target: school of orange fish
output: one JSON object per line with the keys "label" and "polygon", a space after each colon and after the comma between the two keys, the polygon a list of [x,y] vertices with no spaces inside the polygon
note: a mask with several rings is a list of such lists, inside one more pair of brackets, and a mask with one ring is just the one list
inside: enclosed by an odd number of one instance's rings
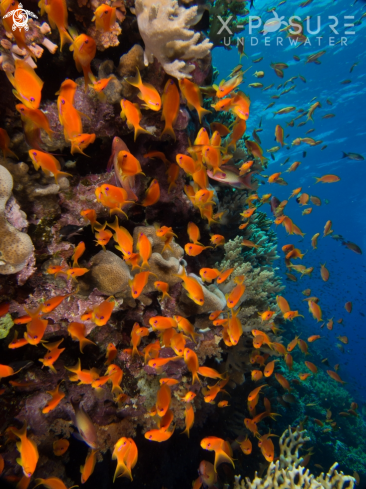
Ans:
{"label": "school of orange fish", "polygon": [[[244,144],[252,157],[238,168],[228,165],[238,142],[244,136],[250,112],[250,98],[237,88],[243,81],[243,72],[238,68],[229,79],[210,89],[215,102],[211,107],[216,111],[230,112],[237,118],[231,128],[217,122],[211,124],[212,134],[203,126],[186,154],[177,154],[176,163],[170,163],[162,152],[154,151],[144,155],[149,158],[159,158],[166,164],[169,192],[174,186],[181,168],[192,181],[184,187],[185,194],[209,225],[219,223],[223,213],[215,214],[214,190],[209,189],[208,176],[235,180],[244,177],[249,194],[239,230],[246,229],[258,206],[270,202],[271,194],[260,196],[250,189],[250,177],[255,166],[266,161],[259,143],[247,139]],[[112,163],[123,188],[104,183],[95,190],[96,199],[116,215],[113,223],[99,224],[95,210],[85,209],[81,214],[90,223],[98,245],[104,248],[112,238],[131,270],[139,269],[130,282],[131,294],[135,300],[140,296],[152,273],[141,269],[148,268],[152,249],[150,241],[143,232],[138,236],[137,253],[133,252],[133,237],[120,223],[118,216],[127,217],[126,207],[136,203],[137,198],[133,191],[135,179],[142,171],[140,163],[127,149],[116,152]],[[124,351],[130,355],[143,357],[144,364],[154,368],[159,375],[167,363],[183,358],[194,383],[200,383],[200,376],[218,381],[201,389],[205,402],[214,404],[219,393],[227,394],[224,388],[229,380],[228,375],[199,364],[196,351],[199,347],[199,335],[188,319],[176,315],[172,317],[154,316],[149,321],[150,328],[134,323],[131,334],[131,348]],[[41,129],[52,135],[47,115],[39,109],[43,82],[25,60],[16,59],[14,75],[6,73],[20,103],[15,106],[21,117],[26,139],[30,146],[29,155],[35,169],[58,178],[72,175],[62,172],[58,160],[52,155],[39,150]],[[283,296],[277,296],[278,311],[268,310],[260,313],[261,321],[270,324],[273,336],[253,328],[252,366],[251,378],[255,383],[273,376],[288,393],[292,388],[286,377],[275,371],[277,359],[271,360],[269,354],[260,352],[262,345],[266,345],[291,368],[293,363],[291,352],[298,346],[304,355],[308,355],[308,344],[322,338],[316,333],[306,341],[296,336],[287,346],[273,339],[279,332],[273,319],[292,321],[299,315]],[[182,96],[191,110],[196,110],[200,120],[211,111],[203,108],[201,88],[188,79],[167,81],[162,95],[151,85],[143,82],[137,69],[136,77],[129,82],[138,89],[143,110],[161,111],[165,125],[163,133],[175,139],[174,127]],[[96,53],[95,41],[85,33],[73,38],[68,31],[65,0],[41,1],[40,7],[48,16],[50,24],[58,29],[62,46],[70,43],[77,69],[83,72],[86,91],[90,86],[103,101],[103,91],[111,79],[96,80],[89,66]],[[43,339],[49,323],[42,315],[52,311],[72,294],[49,297],[35,310],[25,309],[27,315],[13,318],[15,324],[26,324],[26,331],[23,338],[14,337],[8,348],[15,349],[28,345],[43,345],[47,352],[40,362],[52,372],[56,372],[54,365],[65,349],[60,347],[63,339],[54,342]],[[72,154],[81,153],[95,140],[95,134],[83,134],[82,115],[74,108],[74,96],[78,84],[68,79],[61,84],[57,100],[59,119]],[[71,373],[69,380],[89,385],[97,391],[110,383],[115,402],[120,405],[126,397],[123,391],[123,370],[113,362],[119,352],[114,344],[107,347],[104,376],[97,369],[85,370],[79,358],[75,366],[66,367]],[[232,291],[226,296],[227,309],[213,312],[208,316],[213,325],[222,327],[222,339],[228,347],[236,346],[243,332],[236,307],[245,292],[245,276],[237,276]],[[170,407],[173,386],[179,383],[177,379],[162,377],[154,407],[149,414],[156,417],[157,428],[145,433],[145,439],[157,442],[167,441],[174,433],[174,414]],[[257,414],[256,408],[265,383],[250,391],[247,399],[249,415],[244,422],[250,436],[256,439],[266,461],[273,462],[275,453],[271,433],[259,434],[259,424],[267,417],[275,418],[269,400],[264,398],[265,411]],[[36,444],[28,437],[26,422],[21,430],[10,426],[5,433],[10,441],[15,439],[24,476],[18,481],[17,488],[26,489],[37,466],[39,456]],[[216,480],[217,465],[225,462],[234,465],[232,448],[226,440],[212,436],[201,440],[201,447],[215,453],[214,465],[203,461],[194,487],[211,486]],[[93,423],[81,407],[75,406],[77,430],[91,449],[81,470],[81,483],[86,482],[93,472],[98,451],[98,443]],[[133,439],[122,437],[114,446],[112,456],[117,462],[115,477],[131,477],[138,458],[138,449]],[[205,251],[225,244],[225,237],[216,233],[211,236],[211,246],[200,244],[200,228],[190,221],[186,230],[190,241],[183,247],[187,255],[196,256]],[[86,248],[81,241],[76,248],[69,267],[51,266],[46,272],[76,282],[89,269],[79,267],[78,262]],[[107,325],[116,304],[115,297],[109,297],[91,311],[85,311],[81,321],[92,320],[98,328]],[[140,106],[124,99],[121,103],[121,116],[133,130],[135,138],[148,131],[142,127]],[[291,243],[282,248],[290,279],[293,271],[303,275],[312,274],[313,267],[292,264],[293,260],[303,258],[304,254]],[[183,270],[179,276],[190,299],[200,306],[205,303],[201,284]],[[303,235],[299,227],[284,212],[288,201],[284,201],[276,208],[274,223],[283,225],[289,235]],[[103,4],[95,12],[96,27],[107,32],[115,22],[115,8]],[[199,273],[203,282],[220,284],[229,279],[233,269],[202,268]],[[72,339],[79,342],[81,355],[86,345],[93,343],[87,337],[84,322],[70,322],[66,328]],[[182,399],[185,404],[185,433],[189,436],[195,417],[192,401],[197,394],[189,390]],[[140,205],[145,207],[157,204],[160,196],[159,182],[153,178]],[[303,293],[307,298],[310,313],[317,322],[324,321],[319,301],[308,288]],[[53,391],[49,391],[50,400],[41,412],[46,415],[66,397],[59,384]],[[164,226],[156,227],[156,235],[164,240],[164,249],[168,249],[175,235],[173,228]],[[56,477],[36,480],[36,486],[42,484],[51,489],[65,489],[64,483]],[[0,128],[0,146],[5,156],[17,156],[9,149],[10,139],[5,130]],[[154,287],[162,295],[161,300],[169,300],[169,285],[155,276]],[[296,187],[288,198],[297,197],[302,206],[315,199]],[[314,363],[304,361],[308,372],[298,374],[302,383],[319,370]],[[62,456],[70,444],[65,438],[54,442],[54,454]],[[0,378],[4,379],[18,374],[9,366],[0,364]],[[248,436],[239,444],[243,453],[249,455],[252,451],[252,442]],[[285,144],[283,127],[276,125],[275,139],[282,148]],[[28,49],[22,32],[16,31],[15,39],[19,48]],[[337,175],[323,175],[315,182],[332,183],[339,181]],[[283,183],[280,171],[268,176],[268,184]],[[153,332],[159,337],[139,350],[142,339]],[[6,13],[17,1],[1,0],[1,14]],[[161,347],[171,347],[176,356],[160,358]],[[319,144],[310,138],[299,138],[291,144]],[[337,382],[344,383],[336,371],[327,370],[328,375]],[[255,242],[243,238],[242,246],[247,248],[259,247]],[[331,220],[324,227],[323,237],[333,234]],[[324,264],[320,271],[323,281],[329,280],[329,272]],[[3,303],[0,307],[0,316],[7,314],[10,304]],[[318,106],[316,101],[307,112],[309,120]],[[316,249],[320,232],[311,238],[312,247]],[[4,20],[5,29],[11,30],[12,17]],[[357,416],[357,405],[353,402],[348,412]],[[216,406],[223,408],[228,406],[228,400],[220,400]],[[281,114],[290,112],[295,108],[289,107],[275,113]],[[301,162],[294,162],[288,171],[295,171]],[[197,344],[195,348],[186,347],[187,339]],[[4,460],[0,454],[0,472],[4,470]],[[333,326],[333,319],[325,324],[330,331]],[[312,209],[308,206],[301,214],[308,215]],[[339,336],[340,341],[347,344],[347,336]],[[353,307],[350,302],[345,307],[349,313]],[[19,382],[10,380],[10,385],[21,386]]]}

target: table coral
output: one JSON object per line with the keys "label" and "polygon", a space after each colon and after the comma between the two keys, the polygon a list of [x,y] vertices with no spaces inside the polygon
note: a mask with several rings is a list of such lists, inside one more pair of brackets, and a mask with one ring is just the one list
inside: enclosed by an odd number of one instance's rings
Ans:
{"label": "table coral", "polygon": [[26,233],[20,231],[10,224],[7,219],[5,206],[11,194],[13,186],[13,180],[9,171],[4,167],[0,165],[0,253],[0,273],[5,275],[19,272],[24,268],[29,258],[33,253],[33,245],[31,239]]}
{"label": "table coral", "polygon": [[166,73],[179,79],[187,77],[191,78],[190,73],[194,70],[195,66],[189,62],[197,59],[201,59],[208,55],[213,45],[207,38],[199,42],[201,36],[200,32],[195,33],[189,29],[194,23],[197,13],[198,7],[196,6],[187,9],[179,6],[177,0],[165,0],[157,4],[152,0],[137,0],[135,3],[135,8],[139,30],[145,44],[145,65],[152,63],[154,57],[161,63]]}
{"label": "table coral", "polygon": [[290,426],[282,435],[280,439],[280,459],[275,462],[271,462],[268,468],[267,473],[264,477],[259,477],[256,472],[253,482],[248,478],[241,480],[241,476],[236,476],[235,479],[234,489],[336,489],[353,489],[355,481],[353,477],[342,474],[344,473],[336,470],[338,464],[334,463],[327,473],[316,477],[307,469],[301,465],[303,459],[299,457],[299,450],[306,441],[309,441],[305,431],[301,431],[298,426],[293,432]]}

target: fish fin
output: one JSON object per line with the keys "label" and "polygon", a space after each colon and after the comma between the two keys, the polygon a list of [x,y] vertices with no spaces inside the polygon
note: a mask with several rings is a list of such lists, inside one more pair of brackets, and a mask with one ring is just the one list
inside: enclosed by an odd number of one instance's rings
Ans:
{"label": "fish fin", "polygon": [[61,52],[65,43],[69,43],[71,44],[73,43],[73,39],[72,38],[64,27],[59,29],[60,39],[60,52]]}
{"label": "fish fin", "polygon": [[134,137],[134,141],[136,141],[137,137],[141,134],[146,134],[153,135],[150,132],[138,125],[139,126],[135,127]]}
{"label": "fish fin", "polygon": [[68,173],[59,171],[58,172],[54,174],[55,180],[58,185],[58,178],[61,176],[68,177],[66,176],[70,177],[74,176]]}
{"label": "fish fin", "polygon": [[176,136],[174,130],[172,126],[169,126],[165,125],[164,129],[161,134],[160,137],[161,138],[166,134],[170,135],[174,140],[176,140]]}
{"label": "fish fin", "polygon": [[202,108],[204,107],[199,107],[197,111],[199,116],[199,120],[201,124],[201,120],[202,116],[213,113],[209,110]]}
{"label": "fish fin", "polygon": [[16,461],[21,467],[22,465],[22,463],[21,458],[17,458]]}
{"label": "fish fin", "polygon": [[342,156],[343,154],[342,159],[344,158],[347,158],[349,156],[344,152],[342,150]]}
{"label": "fish fin", "polygon": [[[142,81],[140,73],[138,68],[136,67],[137,72],[135,77],[130,77],[132,78],[127,79],[127,82],[133,86],[137,87],[138,88],[142,85]],[[139,95],[143,95],[141,93],[137,96],[141,99],[143,98]]]}
{"label": "fish fin", "polygon": [[226,453],[225,453],[223,449],[220,449],[215,452],[215,456],[214,469],[216,473],[217,471],[217,466],[223,463],[231,463],[235,469],[235,467],[234,463],[231,457]]}

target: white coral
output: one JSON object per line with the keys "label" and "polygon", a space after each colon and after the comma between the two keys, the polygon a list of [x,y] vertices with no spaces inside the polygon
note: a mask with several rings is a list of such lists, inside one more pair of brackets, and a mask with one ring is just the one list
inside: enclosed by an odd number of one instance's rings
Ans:
{"label": "white coral", "polygon": [[197,13],[197,6],[192,7],[187,9],[179,6],[177,0],[163,0],[159,2],[155,0],[136,0],[135,5],[135,9],[139,30],[145,44],[144,62],[146,66],[153,61],[154,56],[160,62],[166,73],[179,79],[192,77],[188,74],[195,69],[195,65],[186,62],[195,59],[201,59],[208,55],[213,45],[208,39],[198,44],[201,33],[192,31],[188,28],[195,24]]}

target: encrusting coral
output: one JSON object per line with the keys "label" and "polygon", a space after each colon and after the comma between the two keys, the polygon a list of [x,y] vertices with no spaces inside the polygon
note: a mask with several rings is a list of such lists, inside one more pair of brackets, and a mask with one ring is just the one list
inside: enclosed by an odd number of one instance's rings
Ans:
{"label": "encrusting coral", "polygon": [[6,215],[6,204],[11,195],[13,184],[13,180],[9,171],[4,167],[0,165],[0,274],[4,275],[17,273],[23,269],[26,265],[33,253],[33,244],[29,236],[25,233],[20,231],[8,222]]}
{"label": "encrusting coral", "polygon": [[163,67],[166,73],[179,79],[184,78],[190,78],[190,74],[196,66],[189,61],[205,58],[209,54],[213,45],[207,38],[200,42],[201,34],[188,29],[195,23],[197,12],[197,6],[186,9],[179,6],[177,0],[165,0],[159,3],[152,0],[136,0],[135,9],[139,30],[145,44],[144,60],[146,66],[156,58]]}
{"label": "encrusting coral", "polygon": [[299,457],[298,449],[310,438],[305,437],[306,432],[300,430],[298,426],[293,433],[290,426],[282,435],[279,442],[281,455],[279,460],[270,463],[267,473],[264,477],[259,477],[256,472],[253,482],[248,478],[241,480],[241,476],[236,476],[235,479],[234,489],[353,489],[355,481],[354,477],[345,475],[343,473],[336,470],[338,464],[336,463],[329,469],[328,473],[316,477],[307,469],[301,465],[303,459]]}

